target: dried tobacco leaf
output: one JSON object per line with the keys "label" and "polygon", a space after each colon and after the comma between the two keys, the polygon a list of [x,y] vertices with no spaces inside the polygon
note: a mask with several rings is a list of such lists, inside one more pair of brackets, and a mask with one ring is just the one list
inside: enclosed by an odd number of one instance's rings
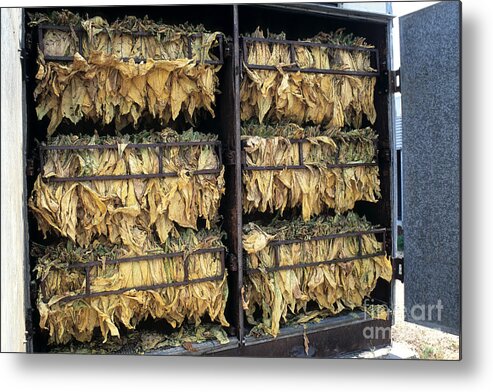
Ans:
{"label": "dried tobacco leaf", "polygon": [[[201,249],[223,247],[221,240],[222,234],[217,230],[202,230],[197,232],[189,229],[180,231],[178,239],[169,239],[160,245],[148,237],[138,253],[127,247],[96,241],[86,247],[78,247],[70,242],[62,242],[55,246],[42,247],[39,251],[40,255],[35,268],[41,289],[38,296],[37,304],[40,315],[40,327],[49,331],[51,344],[63,344],[73,339],[83,342],[91,341],[95,328],[99,328],[105,341],[110,336],[120,336],[120,327],[134,329],[139,322],[149,317],[166,320],[174,328],[188,320],[198,326],[205,315],[224,326],[229,325],[224,316],[228,290],[226,274],[223,279],[167,288],[138,291],[130,289],[134,287],[184,281],[184,257],[162,258],[116,264],[104,264],[109,259],[161,253],[182,252],[188,255],[189,279],[210,278],[221,274],[221,260],[219,254],[212,253],[190,254]],[[86,290],[84,269],[70,268],[74,263],[86,263],[93,260],[101,261],[103,265],[90,267],[91,292],[94,293],[130,288],[120,295],[103,295],[94,297],[63,301],[67,297],[83,294]]]}
{"label": "dried tobacco leaf", "polygon": [[[248,322],[255,326],[255,330],[277,336],[281,323],[288,321],[290,315],[299,315],[298,320],[289,321],[303,323],[318,317],[334,315],[345,309],[353,309],[362,305],[363,299],[373,291],[379,278],[390,281],[392,276],[392,267],[388,256],[379,256],[348,262],[268,272],[264,268],[274,267],[274,247],[269,245],[272,240],[300,239],[305,241],[279,246],[279,265],[282,266],[344,258],[358,255],[359,246],[357,237],[347,237],[322,240],[309,240],[316,236],[368,230],[372,228],[366,220],[351,212],[346,215],[337,215],[333,217],[318,217],[307,222],[297,219],[288,222],[275,220],[268,226],[263,226],[253,223],[246,224],[243,229],[243,240],[248,268],[258,268],[260,272],[248,274],[245,291],[248,308],[246,312]],[[372,234],[362,236],[362,255],[380,252],[383,245]],[[310,304],[316,304],[321,311],[303,316],[307,311]],[[261,311],[261,319],[255,317],[257,308]]]}
{"label": "dried tobacco leaf", "polygon": [[[110,242],[118,244],[122,243],[135,251],[141,249],[149,233],[155,229],[161,241],[165,241],[169,235],[177,236],[176,226],[197,229],[198,218],[205,219],[206,227],[210,228],[217,219],[220,200],[225,191],[224,167],[220,166],[218,156],[213,146],[206,145],[163,148],[162,159],[163,172],[177,172],[177,177],[142,179],[53,182],[48,180],[52,177],[74,177],[100,175],[152,174],[160,172],[157,148],[129,148],[128,143],[147,143],[181,141],[217,141],[217,135],[199,133],[192,130],[179,134],[169,128],[159,132],[150,133],[145,131],[135,135],[118,137],[63,135],[48,139],[48,145],[58,146],[63,145],[79,146],[90,145],[118,145],[119,149],[63,150],[48,151],[42,174],[37,177],[29,202],[29,206],[37,219],[39,228],[45,235],[49,232],[68,238],[82,246],[87,246],[100,235],[106,236]],[[219,174],[192,175],[193,170],[214,169],[220,167]]]}
{"label": "dried tobacco leaf", "polygon": [[[275,121],[285,119],[299,124],[310,122],[317,124],[327,123],[329,127],[335,129],[347,126],[360,129],[364,114],[372,124],[376,121],[376,113],[373,101],[376,77],[294,72],[287,72],[281,67],[291,63],[288,45],[255,42],[248,46],[248,64],[269,65],[278,67],[277,71],[251,69],[244,63],[246,73],[241,85],[241,119],[245,121],[256,117],[261,123],[266,119]],[[314,68],[370,72],[375,70],[370,66],[370,58],[368,52],[316,47],[296,47],[297,65],[301,68]],[[304,41],[321,42],[329,42],[335,44],[372,48],[363,38],[345,34],[339,29],[336,33],[329,34],[321,33],[314,37]],[[264,38],[264,33],[258,27],[251,37]],[[269,38],[284,39],[284,34],[269,35]]]}
{"label": "dried tobacco leaf", "polygon": [[83,20],[77,17],[32,15],[31,25],[57,20],[68,21],[70,27],[75,28],[70,22],[75,18],[85,33],[82,37],[82,53],[77,53],[79,36],[72,31],[46,30],[43,43],[46,55],[73,55],[73,62],[66,64],[45,60],[44,54],[40,50],[37,60],[39,68],[36,75],[37,85],[34,92],[38,119],[49,117],[48,135],[52,135],[65,117],[76,125],[83,118],[106,124],[114,122],[116,129],[120,130],[130,124],[137,128],[142,117],[147,116],[158,120],[165,126],[182,112],[186,121],[193,124],[199,111],[205,111],[214,116],[214,107],[218,81],[217,73],[222,65],[210,65],[203,62],[218,59],[212,49],[218,45],[219,32],[208,32],[201,26],[184,25],[174,26],[157,23],[147,18],[126,17],[111,24],[99,17]]}
{"label": "dried tobacco leaf", "polygon": [[329,208],[333,209],[337,212],[344,212],[354,208],[355,202],[360,200],[375,202],[380,198],[380,184],[378,166],[358,166],[342,168],[333,168],[328,165],[339,163],[374,163],[376,151],[375,142],[377,135],[371,128],[351,130],[331,130],[323,129],[318,126],[304,128],[292,123],[273,125],[250,123],[241,127],[247,166],[295,166],[300,164],[299,145],[290,139],[306,139],[307,143],[302,143],[303,161],[307,169],[253,170],[244,170],[242,176],[244,192],[243,209],[246,214],[255,211],[279,212],[282,216],[286,208],[301,206],[303,219],[307,220]]}
{"label": "dried tobacco leaf", "polygon": [[94,336],[90,342],[86,343],[71,341],[67,345],[53,346],[49,352],[58,353],[97,354],[143,354],[156,350],[187,345],[194,343],[198,344],[207,341],[217,341],[221,344],[225,344],[229,343],[229,339],[225,331],[222,326],[210,323],[202,323],[198,326],[184,323],[179,329],[169,334],[156,332],[147,330],[141,330],[138,332],[131,332],[119,337],[109,336],[105,342],[98,336]]}
{"label": "dried tobacco leaf", "polygon": [[50,121],[47,131],[49,136],[53,134],[64,118],[69,119],[74,125],[84,118],[105,124],[115,123],[116,130],[120,130],[131,123],[137,127],[141,118],[146,115],[159,120],[163,125],[177,118],[181,112],[187,121],[193,123],[198,111],[204,109],[214,117],[215,94],[217,90],[218,78],[216,74],[220,66],[197,64],[192,60],[185,59],[171,60],[149,60],[145,63],[136,63],[132,58],[127,62],[121,61],[115,56],[96,52],[92,52],[87,60],[76,53],[72,63],[66,65],[53,62],[45,62],[41,53],[37,59],[39,67],[36,77],[37,85],[34,94],[38,119],[48,117]]}
{"label": "dried tobacco leaf", "polygon": [[69,27],[69,32],[50,28],[45,30],[42,43],[46,54],[53,54],[46,49],[56,36],[59,40],[58,45],[70,47],[71,51],[67,51],[62,55],[71,56],[79,49],[77,30],[82,30],[82,51],[80,55],[88,58],[93,51],[116,55],[122,58],[135,57],[147,59],[161,60],[192,59],[201,62],[209,60],[219,60],[213,51],[218,45],[217,36],[222,33],[207,31],[203,25],[194,25],[187,23],[174,25],[170,25],[150,19],[147,15],[142,18],[134,16],[126,16],[111,23],[99,16],[88,18],[84,18],[67,10],[48,13],[28,13],[29,19],[28,26],[47,25]]}

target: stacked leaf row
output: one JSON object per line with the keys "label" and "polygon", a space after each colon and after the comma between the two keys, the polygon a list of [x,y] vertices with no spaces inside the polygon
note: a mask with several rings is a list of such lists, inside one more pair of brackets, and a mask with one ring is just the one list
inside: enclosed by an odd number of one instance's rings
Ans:
{"label": "stacked leaf row", "polygon": [[[221,65],[213,51],[223,34],[192,25],[170,26],[144,18],[127,17],[112,23],[98,17],[84,19],[71,12],[31,15],[31,26],[54,25],[58,27],[43,30],[39,49],[35,96],[38,119],[48,117],[47,140],[41,144],[41,172],[35,182],[29,205],[48,244],[34,248],[37,259],[36,271],[40,288],[37,301],[41,328],[49,331],[50,343],[59,344],[75,340],[89,342],[99,328],[105,341],[109,336],[119,336],[122,328],[134,329],[139,322],[148,318],[163,319],[176,328],[186,321],[199,325],[205,316],[223,326],[229,326],[224,314],[228,292],[224,262],[223,234],[219,228],[218,208],[225,188],[218,135],[197,132],[193,128],[181,133],[167,126],[180,115],[191,125],[197,124],[199,111],[214,116],[215,97]],[[92,121],[99,130],[90,135],[76,133],[79,120]],[[143,130],[150,119],[161,126],[161,131]],[[101,127],[108,124],[115,130],[111,135],[102,135]],[[57,131],[62,123],[73,128],[69,135]],[[119,134],[131,124],[136,131],[129,134]],[[69,63],[54,60],[71,55]]]}
{"label": "stacked leaf row", "polygon": [[[243,166],[243,210],[247,217],[260,212],[274,213],[278,216],[266,225],[264,221],[245,223],[243,230],[246,276],[243,303],[248,322],[254,326],[251,333],[267,333],[276,337],[281,325],[294,318],[300,323],[317,317],[335,315],[343,310],[359,307],[376,286],[378,278],[391,280],[391,264],[383,249],[382,239],[367,220],[351,211],[358,201],[375,202],[381,197],[378,165],[376,161],[377,134],[371,127],[361,128],[365,121],[374,125],[376,118],[373,95],[376,79],[369,52],[361,49],[373,49],[363,38],[355,37],[340,30],[334,33],[322,33],[298,43],[286,40],[285,34],[271,34],[266,38],[259,28],[250,36],[244,37],[243,54],[244,77],[241,86],[241,103]],[[289,214],[290,220],[280,218]]]}

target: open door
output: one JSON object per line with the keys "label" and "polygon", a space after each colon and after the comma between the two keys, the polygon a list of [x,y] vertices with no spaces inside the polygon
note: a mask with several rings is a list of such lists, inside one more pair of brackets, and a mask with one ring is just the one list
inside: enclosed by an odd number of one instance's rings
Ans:
{"label": "open door", "polygon": [[461,329],[461,100],[461,3],[457,1],[445,1],[400,18],[402,115],[403,139],[403,173],[405,274],[404,279],[406,320],[459,334]]}

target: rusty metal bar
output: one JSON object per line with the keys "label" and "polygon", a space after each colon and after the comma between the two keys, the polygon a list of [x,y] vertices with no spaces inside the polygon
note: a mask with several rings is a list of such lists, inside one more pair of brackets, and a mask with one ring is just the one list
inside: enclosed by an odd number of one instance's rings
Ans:
{"label": "rusty metal bar", "polygon": [[[259,171],[282,170],[289,169],[287,170],[298,169],[308,169],[309,167],[304,164],[304,159],[302,147],[302,143],[307,143],[311,142],[307,139],[288,139],[292,143],[298,143],[299,163],[296,165],[281,165],[253,166],[246,163],[246,156],[245,158],[242,163],[242,169],[246,171]],[[339,156],[340,150],[339,145],[337,146],[335,162],[334,164],[324,164],[324,168],[342,168],[363,167],[367,167],[378,166],[378,162],[371,162],[343,163],[339,163]],[[243,156],[246,155],[246,151],[242,149]],[[242,142],[242,146],[246,145],[244,139]]]}
{"label": "rusty metal bar", "polygon": [[[380,229],[374,229],[366,231],[362,231],[345,233],[341,233],[319,236],[315,236],[310,238],[304,239],[280,240],[272,241],[268,244],[274,248],[274,266],[265,268],[247,268],[247,273],[249,274],[258,273],[262,271],[270,272],[311,267],[328,264],[342,263],[357,260],[385,255],[386,240],[385,236],[387,229],[384,228]],[[306,242],[340,238],[346,238],[349,237],[358,237],[360,243],[360,247],[358,254],[350,257],[333,259],[329,260],[312,262],[306,262],[289,265],[280,265],[279,247],[283,245],[288,245],[297,243],[301,243],[303,246]],[[361,240],[363,235],[371,235],[371,234],[383,236],[382,249],[378,252],[370,254],[362,254],[361,245]]]}
{"label": "rusty metal bar", "polygon": [[[130,143],[126,145],[126,148],[144,148],[167,147],[182,147],[195,146],[210,145],[214,146],[221,145],[221,141],[192,141],[188,142],[172,142],[150,143]],[[106,145],[40,145],[40,150],[81,150],[102,149],[100,150],[109,149],[118,149],[118,144]]]}
{"label": "rusty metal bar", "polygon": [[295,64],[296,62],[296,56],[295,49],[293,44],[289,44],[290,60],[291,64]]}
{"label": "rusty metal bar", "polygon": [[[52,56],[44,54],[43,36],[44,38],[44,30],[52,30],[71,31],[72,27],[64,25],[42,24],[38,26],[38,33],[40,50],[44,55],[46,61],[58,61],[69,62],[73,61],[73,56]],[[201,63],[199,59],[196,64],[220,65],[224,64],[224,38],[223,34],[217,34],[218,49],[219,53],[218,54],[219,60],[206,60]],[[142,36],[150,36],[154,33],[138,31],[134,32],[115,31],[118,33],[131,35],[133,43],[134,37],[140,37],[142,43]],[[187,36],[187,41],[188,45],[187,50],[188,51],[187,55],[190,60],[193,56],[191,42],[192,38],[200,37],[203,33],[198,33]],[[132,58],[137,63],[147,62],[147,58],[141,56],[131,57],[120,56],[120,60],[127,62]],[[79,51],[82,56],[82,37],[83,29],[79,27],[74,27],[73,30],[77,32]],[[122,40],[120,43],[120,52],[122,52]],[[141,43],[141,50],[143,46]]]}
{"label": "rusty metal bar", "polygon": [[192,36],[188,36],[187,39],[187,55],[189,59],[192,59],[193,55],[192,50]]}
{"label": "rusty metal bar", "polygon": [[[302,165],[280,165],[278,166],[244,166],[242,169],[246,171],[270,171],[279,170],[308,169],[310,166]],[[368,167],[377,166],[378,163],[373,162],[371,163],[358,163],[336,164],[324,164],[324,168],[340,168],[345,169],[343,168],[362,167]]]}
{"label": "rusty metal bar", "polygon": [[[175,287],[204,282],[220,280],[224,278],[225,268],[225,249],[223,247],[205,248],[192,252],[187,255],[183,252],[164,253],[148,255],[130,257],[105,261],[103,265],[110,264],[115,264],[153,260],[168,258],[184,257],[184,279],[181,281],[131,287],[108,291],[100,292],[92,292],[90,289],[90,268],[95,267],[102,266],[103,262],[98,260],[85,263],[76,263],[72,264],[67,268],[84,269],[85,273],[85,293],[66,297],[60,300],[63,302],[92,297],[121,294],[128,291],[133,290],[139,291],[150,290],[169,287]],[[189,279],[189,269],[188,257],[191,256],[205,253],[214,253],[220,255],[220,273],[209,277],[193,279]]]}
{"label": "rusty metal bar", "polygon": [[275,44],[290,45],[298,46],[315,47],[323,47],[336,49],[347,50],[373,52],[378,52],[377,48],[373,48],[357,46],[339,45],[327,43],[304,41],[291,40],[271,38],[252,37],[246,36],[239,37],[244,41],[251,42],[271,43]]}
{"label": "rusty metal bar", "polygon": [[217,36],[219,47],[219,59],[218,63],[221,64],[225,63],[224,62],[224,38],[222,34],[221,34]]}
{"label": "rusty metal bar", "polygon": [[[45,178],[45,180],[53,182],[82,181],[126,180],[131,179],[145,179],[175,177],[179,176],[177,172],[163,172],[163,164],[162,149],[166,147],[188,147],[209,145],[214,147],[216,151],[218,159],[218,167],[213,169],[207,169],[192,171],[190,175],[208,175],[219,174],[222,169],[222,150],[220,141],[194,141],[190,142],[169,142],[144,144],[140,143],[128,144],[126,148],[144,149],[153,148],[158,148],[158,158],[159,164],[158,173],[142,174],[106,175],[78,176],[60,177],[53,177]],[[44,161],[43,152],[48,151],[98,150],[118,149],[118,144],[110,145],[67,145],[39,146],[40,152],[41,172],[43,176]]]}
{"label": "rusty metal bar", "polygon": [[369,235],[374,234],[376,235],[383,234],[388,230],[385,228],[378,229],[374,229],[365,231],[356,231],[344,233],[337,233],[328,235],[314,236],[309,238],[303,239],[276,240],[270,242],[269,245],[274,246],[290,244],[299,243],[310,241],[318,241],[322,240],[339,238],[354,237],[362,235]]}
{"label": "rusty metal bar", "polygon": [[274,248],[274,267],[276,268],[280,266],[280,259],[279,248],[280,247],[276,246]]}
{"label": "rusty metal bar", "polygon": [[[43,179],[49,182],[67,182],[76,181],[80,182],[93,181],[115,181],[119,180],[140,179],[169,178],[167,177],[178,177],[178,173],[174,172],[170,172],[168,173],[142,174],[114,175],[97,175],[91,176],[69,177],[50,177]],[[190,174],[194,176],[203,175],[208,175],[219,174],[223,169],[219,168],[217,169],[207,169],[190,172]]]}
{"label": "rusty metal bar", "polygon": [[354,46],[337,45],[326,43],[322,43],[302,41],[286,40],[266,38],[258,38],[242,36],[244,62],[245,66],[251,69],[268,70],[278,70],[277,66],[272,65],[252,64],[248,63],[248,49],[247,42],[254,43],[252,42],[270,43],[288,46],[290,51],[290,58],[291,64],[296,64],[297,62],[296,54],[294,48],[295,46],[308,47],[322,47],[329,48],[352,51],[361,51],[368,52],[371,60],[372,53],[375,57],[376,71],[372,72],[348,70],[312,68],[302,68],[298,66],[287,65],[283,66],[283,70],[290,72],[315,73],[357,76],[364,76],[375,77],[379,75],[379,54],[377,49]]}
{"label": "rusty metal bar", "polygon": [[303,143],[297,143],[298,147],[298,153],[299,165],[301,166],[305,166],[304,164],[303,147]]}
{"label": "rusty metal bar", "polygon": [[160,145],[158,148],[158,171],[161,175],[163,172],[163,155],[162,148]]}
{"label": "rusty metal bar", "polygon": [[[178,252],[158,253],[136,256],[115,259],[107,260],[104,262],[96,260],[84,263],[74,263],[69,265],[68,268],[75,269],[83,269],[89,267],[108,265],[112,265],[126,263],[131,262],[146,261],[164,258],[169,258],[184,257],[187,253],[183,251]],[[215,253],[224,252],[224,248],[220,247],[213,248],[205,248],[194,251],[188,255],[195,255],[207,253]]]}
{"label": "rusty metal bar", "polygon": [[[355,71],[345,70],[322,69],[314,68],[304,68],[288,66],[282,66],[283,69],[288,72],[314,73],[321,74],[334,74],[338,75],[359,76],[363,76],[374,77],[379,75],[374,72]],[[246,67],[252,69],[277,71],[279,67],[267,65],[249,64],[247,62]]]}
{"label": "rusty metal bar", "polygon": [[176,287],[188,285],[205,282],[218,281],[223,279],[223,277],[218,275],[215,276],[204,278],[193,279],[186,282],[174,282],[143,286],[139,286],[110,291],[100,292],[92,292],[88,294],[81,294],[70,296],[60,299],[60,302],[66,302],[75,300],[80,299],[103,296],[112,295],[119,295],[131,290],[140,291],[144,291],[153,290],[171,287]]}
{"label": "rusty metal bar", "polygon": [[385,252],[376,252],[376,253],[361,255],[363,256],[358,256],[358,255],[345,258],[341,258],[323,261],[315,262],[300,263],[291,265],[285,265],[281,266],[273,267],[262,268],[262,270],[258,268],[254,269],[247,269],[247,274],[253,274],[263,272],[274,272],[286,270],[298,269],[303,268],[314,267],[322,265],[342,263],[368,258],[381,256],[385,255]]}

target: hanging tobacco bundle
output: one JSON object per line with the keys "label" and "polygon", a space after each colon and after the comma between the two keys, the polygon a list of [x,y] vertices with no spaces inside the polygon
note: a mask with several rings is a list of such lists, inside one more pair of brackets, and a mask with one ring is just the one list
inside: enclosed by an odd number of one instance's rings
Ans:
{"label": "hanging tobacco bundle", "polygon": [[[296,72],[287,72],[282,66],[295,65],[301,68],[312,68],[338,70],[371,72],[375,71],[370,64],[370,55],[364,51],[318,47],[295,47],[297,63],[292,65],[289,45],[263,42],[254,42],[248,45],[248,64],[275,66],[278,70],[265,70],[251,69],[244,63],[245,75],[241,85],[241,117],[243,121],[256,117],[261,123],[266,119],[273,121],[286,119],[299,124],[310,122],[317,124],[327,123],[330,128],[340,128],[346,126],[359,129],[362,125],[363,113],[373,125],[376,118],[376,113],[373,100],[376,77]],[[305,41],[368,48],[374,48],[362,38],[346,34],[340,29],[333,33],[320,33],[316,36]],[[264,33],[258,28],[251,36],[257,38],[264,38]],[[268,38],[285,39],[285,33],[276,35],[269,34]]]}
{"label": "hanging tobacco bundle", "polygon": [[[159,173],[159,156],[157,148],[128,148],[129,143],[217,141],[217,135],[198,133],[191,129],[180,135],[169,128],[159,132],[143,132],[130,136],[92,136],[62,135],[49,139],[47,145],[54,146],[118,145],[118,149],[52,150],[47,151],[42,173],[37,178],[28,204],[37,219],[39,228],[45,235],[49,232],[68,238],[82,246],[87,246],[100,235],[106,236],[111,243],[122,243],[135,251],[141,250],[150,232],[156,230],[161,241],[166,241],[169,235],[177,236],[176,226],[196,229],[199,217],[205,220],[206,228],[211,228],[217,219],[220,200],[225,191],[224,172],[214,146],[200,145],[162,148],[162,173],[176,172],[176,177],[116,180],[76,181],[56,182],[52,180],[62,177],[134,175]],[[194,170],[218,169],[218,174],[193,174]]]}
{"label": "hanging tobacco bundle", "polygon": [[[217,229],[195,231],[187,229],[182,231],[177,239],[169,239],[160,245],[148,237],[139,253],[127,247],[96,241],[86,247],[80,247],[69,241],[62,242],[55,246],[39,247],[36,252],[38,259],[35,269],[40,286],[37,304],[40,315],[40,328],[49,330],[50,344],[65,344],[73,338],[79,341],[86,342],[91,340],[95,329],[99,328],[105,342],[109,335],[120,336],[121,327],[134,329],[139,322],[149,317],[166,320],[173,328],[181,325],[186,319],[198,326],[205,315],[225,326],[229,325],[224,316],[228,290],[225,272],[223,278],[220,253],[192,253],[197,250],[211,248],[224,248],[221,241],[222,234]],[[219,279],[184,285],[138,291],[131,288],[160,284],[185,281],[184,257],[161,257],[158,253],[184,252],[188,260],[188,280],[219,277]],[[86,290],[86,280],[84,268],[73,268],[76,263],[86,263],[99,260],[99,265],[89,267],[91,293],[103,293],[99,296],[72,299],[68,297],[84,294]],[[111,264],[108,260],[153,254],[157,257],[149,260]],[[103,295],[104,291],[130,289],[122,294]]]}
{"label": "hanging tobacco bundle", "polygon": [[[117,131],[132,123],[136,128],[141,118],[146,117],[160,120],[163,125],[177,118],[181,112],[189,123],[193,123],[198,111],[205,110],[214,116],[215,94],[217,90],[219,65],[204,64],[209,60],[218,60],[211,50],[218,45],[219,32],[208,32],[201,26],[184,25],[172,26],[157,23],[146,18],[127,17],[110,24],[100,17],[82,19],[70,14],[57,13],[49,16],[39,14],[31,15],[31,26],[53,21],[70,26],[71,31],[48,30],[44,36],[43,43],[45,55],[73,55],[73,61],[67,64],[45,61],[44,55],[40,50],[37,61],[39,69],[36,75],[37,84],[34,94],[38,119],[49,117],[48,135],[52,134],[65,117],[75,124],[84,117],[107,125],[114,121]],[[82,29],[82,53],[79,53],[79,36],[75,31],[76,27]]]}
{"label": "hanging tobacco bundle", "polygon": [[300,164],[299,144],[291,139],[305,139],[302,148],[303,161],[306,169],[244,170],[242,175],[244,191],[243,209],[246,214],[255,211],[267,212],[278,212],[282,215],[285,209],[301,206],[303,219],[307,220],[329,208],[341,213],[353,209],[356,201],[376,202],[381,195],[378,166],[356,166],[339,168],[329,166],[333,164],[353,164],[374,162],[376,152],[375,141],[378,135],[370,128],[351,130],[327,130],[317,126],[303,128],[293,123],[273,125],[251,123],[242,127],[242,138],[247,166],[268,166],[281,167]]}
{"label": "hanging tobacco bundle", "polygon": [[[245,289],[244,306],[249,323],[256,326],[257,330],[276,336],[281,323],[286,321],[289,314],[302,314],[308,311],[309,304],[316,304],[323,315],[334,315],[345,309],[353,309],[362,305],[363,298],[371,294],[379,277],[390,282],[392,274],[391,262],[387,256],[379,256],[353,261],[269,272],[265,270],[274,266],[275,254],[275,247],[269,244],[275,240],[298,239],[304,241],[278,246],[280,266],[345,258],[358,255],[359,245],[357,236],[310,241],[310,237],[342,233],[371,230],[371,226],[366,220],[351,212],[346,215],[338,215],[331,217],[318,217],[308,222],[297,219],[288,222],[275,220],[268,226],[261,226],[251,222],[243,227],[243,247],[246,254],[246,264],[248,269],[259,269],[254,273],[249,273]],[[361,245],[362,255],[378,253],[382,250],[382,243],[378,242],[374,234],[363,235]],[[256,309],[260,310],[260,319],[256,313]]]}

